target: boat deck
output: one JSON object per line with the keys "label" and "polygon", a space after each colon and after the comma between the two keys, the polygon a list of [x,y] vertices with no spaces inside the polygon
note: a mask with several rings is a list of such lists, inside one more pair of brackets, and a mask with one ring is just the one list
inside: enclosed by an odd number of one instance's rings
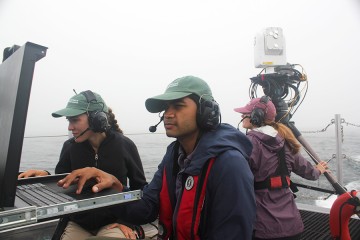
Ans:
{"label": "boat deck", "polygon": [[[9,240],[25,240],[23,239],[30,240],[59,240],[57,239],[53,239],[53,234],[56,228],[58,221],[58,219],[32,224],[20,227],[4,230],[0,231],[0,239]],[[157,233],[157,222],[155,222],[150,224],[142,225],[146,236],[152,239],[156,239]]]}
{"label": "boat deck", "polygon": [[58,220],[57,219],[44,222],[31,224],[24,226],[8,229],[0,231],[0,239],[13,240],[22,240],[26,239],[33,240],[48,240],[52,239],[53,234],[56,228]]}
{"label": "boat deck", "polygon": [[[305,229],[301,239],[306,240],[333,240],[330,233],[329,218],[329,209],[297,203],[299,209],[304,223]],[[349,224],[351,239],[360,239],[360,222],[359,218],[355,217],[350,219]]]}
{"label": "boat deck", "polygon": [[[312,206],[300,204],[299,208],[305,227],[305,231],[302,237],[303,240],[332,240],[330,233],[329,222],[329,216],[328,209],[321,208]],[[0,239],[18,240],[22,239],[35,240],[40,240],[52,239],[52,236],[57,224],[57,220],[50,220],[52,221],[43,222],[21,227],[0,231]],[[360,239],[360,220],[357,218],[351,218],[349,224],[351,239]],[[157,231],[157,223],[155,222],[152,224],[147,224],[142,226],[145,232],[145,235],[153,239],[156,239]]]}

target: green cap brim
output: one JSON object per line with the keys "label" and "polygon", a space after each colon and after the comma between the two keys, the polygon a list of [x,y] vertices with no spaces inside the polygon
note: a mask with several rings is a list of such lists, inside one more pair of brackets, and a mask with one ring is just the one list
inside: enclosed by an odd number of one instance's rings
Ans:
{"label": "green cap brim", "polygon": [[147,110],[152,113],[157,113],[162,111],[165,110],[166,106],[166,102],[173,100],[179,99],[183,98],[192,94],[193,93],[185,92],[168,92],[170,93],[166,93],[159,95],[155,96],[146,100],[145,105]]}
{"label": "green cap brim", "polygon": [[56,118],[65,116],[66,117],[72,117],[77,116],[86,112],[85,110],[74,109],[70,108],[66,108],[62,109],[53,113],[52,112],[52,116]]}

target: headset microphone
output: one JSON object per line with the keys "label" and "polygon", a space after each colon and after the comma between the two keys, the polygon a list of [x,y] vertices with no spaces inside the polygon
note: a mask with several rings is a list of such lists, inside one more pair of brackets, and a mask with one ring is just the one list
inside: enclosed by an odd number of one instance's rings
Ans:
{"label": "headset microphone", "polygon": [[76,137],[74,137],[74,141],[76,141],[79,137],[83,136],[86,132],[90,130],[90,128],[88,128],[82,132]]}
{"label": "headset microphone", "polygon": [[163,121],[164,117],[165,116],[161,116],[160,120],[156,125],[152,126],[149,127],[149,131],[153,133],[154,132],[156,132],[157,128],[158,125]]}

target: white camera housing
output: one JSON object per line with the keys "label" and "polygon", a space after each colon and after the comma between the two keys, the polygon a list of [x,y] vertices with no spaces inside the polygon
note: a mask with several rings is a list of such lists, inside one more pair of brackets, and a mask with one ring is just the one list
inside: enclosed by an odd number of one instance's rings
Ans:
{"label": "white camera housing", "polygon": [[269,67],[282,66],[287,65],[286,57],[286,53],[285,40],[283,33],[282,28],[278,27],[268,27],[261,32],[256,35],[254,45],[254,63],[256,68],[262,68]]}

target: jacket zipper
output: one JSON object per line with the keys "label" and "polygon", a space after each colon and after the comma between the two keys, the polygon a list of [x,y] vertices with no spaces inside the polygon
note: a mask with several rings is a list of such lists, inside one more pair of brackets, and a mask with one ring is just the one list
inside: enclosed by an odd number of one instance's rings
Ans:
{"label": "jacket zipper", "polygon": [[95,167],[98,168],[98,155],[96,152],[95,157]]}

